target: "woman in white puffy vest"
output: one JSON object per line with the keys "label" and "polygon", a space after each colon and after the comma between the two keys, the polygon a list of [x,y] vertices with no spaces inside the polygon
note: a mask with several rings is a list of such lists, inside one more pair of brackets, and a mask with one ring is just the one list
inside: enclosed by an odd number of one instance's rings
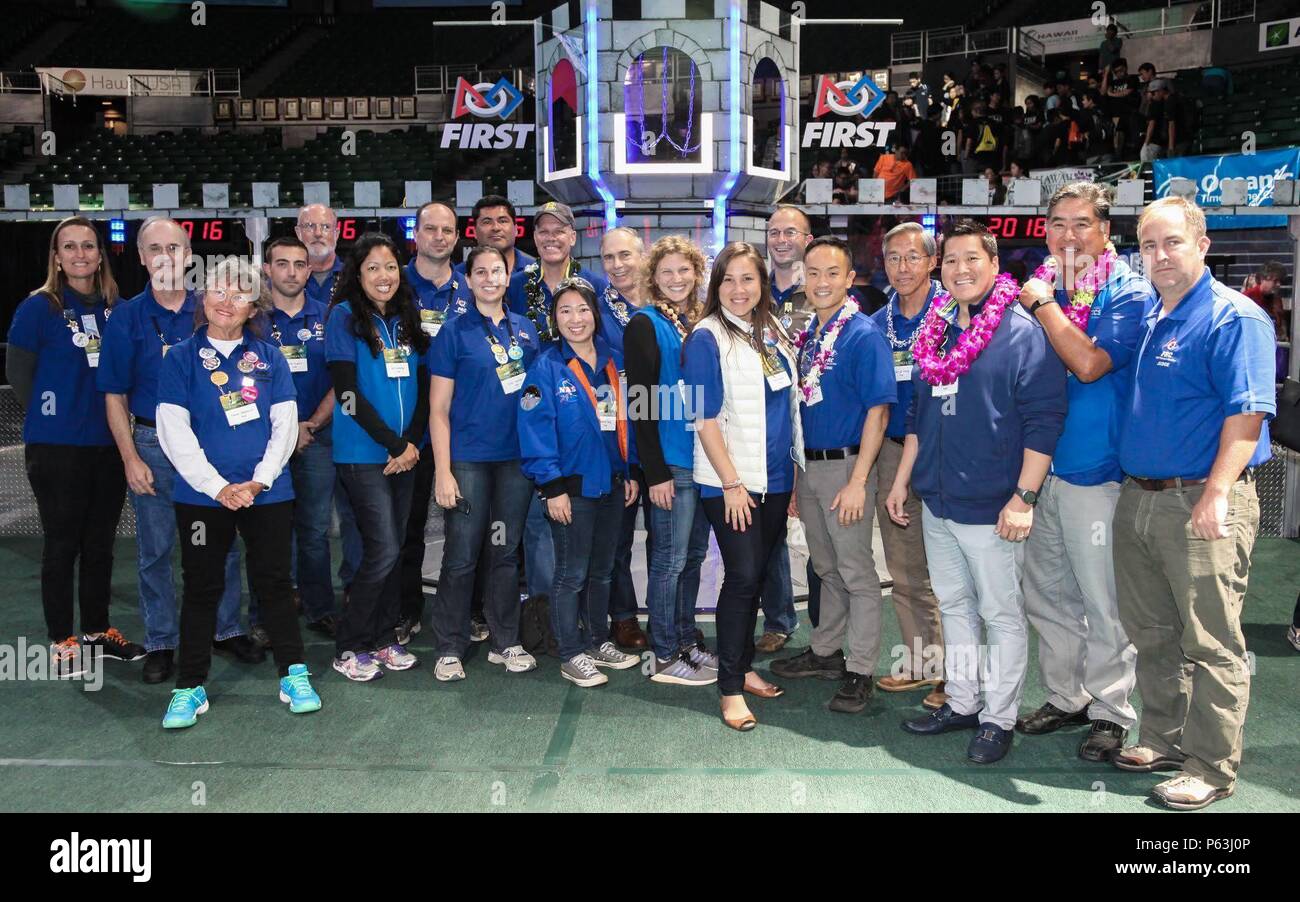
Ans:
{"label": "woman in white puffy vest", "polygon": [[749,243],[732,243],[723,250],[714,263],[703,314],[684,346],[684,380],[696,401],[694,471],[703,506],[714,531],[726,570],[716,614],[722,717],[728,727],[746,732],[757,724],[742,693],[773,699],[784,692],[752,671],[755,629],[760,595],[770,555],[781,546],[794,482],[794,469],[802,442],[795,383],[796,364],[790,338],[774,315],[769,278],[761,253]]}

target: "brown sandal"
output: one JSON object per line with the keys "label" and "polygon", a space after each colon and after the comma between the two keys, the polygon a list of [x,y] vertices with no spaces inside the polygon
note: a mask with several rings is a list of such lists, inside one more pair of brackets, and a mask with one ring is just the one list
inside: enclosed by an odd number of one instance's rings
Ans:
{"label": "brown sandal", "polygon": [[733,719],[727,717],[724,709],[722,715],[722,719],[725,725],[734,730],[741,732],[748,732],[753,730],[757,725],[757,721],[752,713],[745,715],[744,717]]}
{"label": "brown sandal", "polygon": [[758,697],[768,699],[779,698],[785,694],[785,690],[781,687],[775,684],[768,683],[765,688],[761,689],[751,688],[747,683],[743,687],[743,691]]}

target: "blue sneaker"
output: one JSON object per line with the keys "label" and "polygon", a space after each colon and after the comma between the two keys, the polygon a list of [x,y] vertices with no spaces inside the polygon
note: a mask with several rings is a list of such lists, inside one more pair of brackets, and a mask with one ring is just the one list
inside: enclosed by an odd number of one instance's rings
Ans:
{"label": "blue sneaker", "polygon": [[290,666],[288,675],[280,679],[279,688],[279,701],[289,703],[291,714],[315,712],[321,708],[321,699],[308,680],[309,673],[305,664],[296,664]]}
{"label": "blue sneaker", "polygon": [[980,723],[978,730],[968,746],[968,758],[976,763],[985,764],[995,763],[1005,757],[1011,747],[1014,735],[1013,730],[1003,729],[992,723]]}
{"label": "blue sneaker", "polygon": [[205,691],[202,685],[191,689],[173,689],[170,703],[162,722],[163,728],[168,729],[184,728],[192,726],[197,722],[197,716],[207,712],[209,705]]}

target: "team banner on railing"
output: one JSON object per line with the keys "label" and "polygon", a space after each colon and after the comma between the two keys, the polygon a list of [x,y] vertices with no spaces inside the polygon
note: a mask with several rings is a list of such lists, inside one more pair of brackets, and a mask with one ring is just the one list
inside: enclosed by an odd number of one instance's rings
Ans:
{"label": "team banner on railing", "polygon": [[1020,26],[1020,31],[1041,43],[1045,54],[1054,54],[1081,51],[1096,51],[1104,34],[1104,27],[1099,27],[1089,18]]}
{"label": "team banner on railing", "polygon": [[134,95],[157,96],[190,96],[196,93],[202,79],[206,78],[207,72],[167,70],[85,68],[72,67],[37,67],[36,71],[41,77],[43,87],[47,93],[95,96],[125,96]]}
{"label": "team banner on railing", "polygon": [[[1171,179],[1184,178],[1193,181],[1197,186],[1196,202],[1204,208],[1222,205],[1222,182],[1231,179],[1245,179],[1245,206],[1272,206],[1275,181],[1279,179],[1296,179],[1300,166],[1300,148],[1292,148],[1260,151],[1253,154],[1237,154],[1185,157],[1154,161],[1154,193],[1157,198],[1169,195]],[[1275,227],[1287,224],[1284,216],[1208,216],[1208,226],[1217,229]]]}
{"label": "team banner on railing", "polygon": [[1042,195],[1045,202],[1058,189],[1069,183],[1080,181],[1091,182],[1096,180],[1097,171],[1095,167],[1080,166],[1082,167],[1065,167],[1041,170],[1035,169],[1030,173],[1030,177],[1041,181]]}

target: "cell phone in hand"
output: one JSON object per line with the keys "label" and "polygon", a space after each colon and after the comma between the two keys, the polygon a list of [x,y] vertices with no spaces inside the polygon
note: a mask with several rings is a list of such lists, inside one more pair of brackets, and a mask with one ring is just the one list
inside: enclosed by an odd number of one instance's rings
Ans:
{"label": "cell phone in hand", "polygon": [[457,495],[455,509],[467,516],[470,514],[471,510],[470,504],[467,499]]}

